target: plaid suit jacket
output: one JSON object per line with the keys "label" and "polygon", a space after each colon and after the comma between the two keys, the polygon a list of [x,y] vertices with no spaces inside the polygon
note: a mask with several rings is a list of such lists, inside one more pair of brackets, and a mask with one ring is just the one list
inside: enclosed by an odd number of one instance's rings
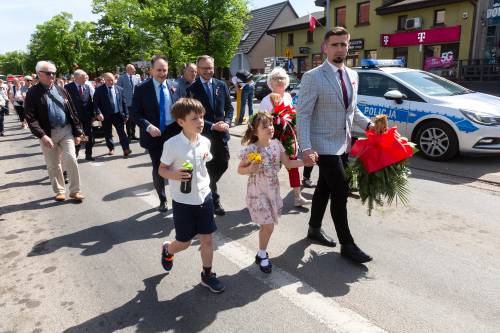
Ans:
{"label": "plaid suit jacket", "polygon": [[370,122],[369,118],[363,115],[357,106],[358,74],[354,71],[346,67],[347,78],[344,83],[352,85],[352,93],[347,110],[344,106],[340,84],[336,78],[330,65],[325,60],[323,64],[305,73],[302,78],[300,88],[299,99],[297,107],[297,117],[299,144],[301,150],[313,148],[319,155],[340,155],[350,150],[353,126],[357,125],[364,130]]}

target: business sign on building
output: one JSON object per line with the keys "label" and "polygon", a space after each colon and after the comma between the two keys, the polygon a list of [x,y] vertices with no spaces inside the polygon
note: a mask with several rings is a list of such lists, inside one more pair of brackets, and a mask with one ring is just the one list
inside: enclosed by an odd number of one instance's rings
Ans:
{"label": "business sign on building", "polygon": [[382,47],[394,47],[418,45],[423,44],[423,45],[456,42],[460,42],[461,26],[456,26],[452,27],[449,27],[403,32],[391,34],[380,34],[380,42]]}
{"label": "business sign on building", "polygon": [[360,50],[364,49],[364,39],[353,39],[349,41],[349,49],[352,50]]}
{"label": "business sign on building", "polygon": [[308,47],[300,47],[299,49],[299,53],[302,54],[309,54],[310,52],[310,48]]}
{"label": "business sign on building", "polygon": [[490,8],[487,9],[487,19],[488,25],[493,25],[500,24],[500,0],[492,0],[491,3]]}

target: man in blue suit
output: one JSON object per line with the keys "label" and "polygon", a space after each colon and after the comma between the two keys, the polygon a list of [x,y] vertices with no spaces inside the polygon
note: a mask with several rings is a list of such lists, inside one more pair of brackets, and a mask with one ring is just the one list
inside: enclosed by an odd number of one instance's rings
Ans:
{"label": "man in blue suit", "polygon": [[225,212],[220,202],[220,197],[217,191],[217,182],[228,168],[229,154],[228,142],[230,137],[229,130],[232,121],[234,110],[231,103],[229,89],[224,81],[213,78],[214,74],[214,60],[211,56],[205,55],[197,58],[197,68],[200,75],[191,86],[187,88],[187,95],[200,101],[203,105],[206,111],[205,118],[205,125],[202,133],[211,140],[211,152],[213,156],[212,160],[206,164],[210,179],[210,187],[212,192],[214,204],[214,211],[216,215],[224,215]]}
{"label": "man in blue suit", "polygon": [[[131,113],[133,93],[135,88],[141,81],[139,75],[136,74],[136,70],[133,64],[128,64],[126,67],[126,73],[122,74],[117,81],[117,85],[123,88],[124,94],[126,101],[129,114]],[[133,119],[129,118],[126,124],[127,133],[129,140],[139,140],[135,135],[136,131],[135,130],[136,125]]]}
{"label": "man in blue suit", "polygon": [[[88,139],[85,143],[85,160],[92,161],[96,160],[92,156],[92,148],[94,144],[94,140],[92,132],[92,122],[95,115],[90,87],[86,83],[86,74],[83,70],[79,69],[74,72],[74,81],[64,86],[66,90],[69,93],[77,111],[79,119],[82,125],[83,130]],[[80,144],[76,148],[76,153],[77,157],[80,149]]]}
{"label": "man in blue suit", "polygon": [[114,143],[112,135],[112,126],[114,126],[119,138],[123,151],[124,157],[127,157],[131,152],[129,145],[129,140],[125,132],[124,127],[125,122],[128,120],[128,112],[125,99],[122,88],[115,85],[115,79],[113,73],[105,73],[103,76],[105,83],[97,88],[94,94],[94,98],[93,102],[95,112],[100,119],[103,119],[103,127],[106,143],[109,150],[109,155],[114,155]]}
{"label": "man in blue suit", "polygon": [[148,150],[152,163],[152,174],[154,186],[160,199],[159,212],[165,212],[168,210],[165,189],[165,179],[158,174],[159,165],[163,149],[163,144],[166,140],[180,132],[181,128],[172,116],[170,112],[171,108],[175,101],[172,84],[167,81],[168,71],[168,62],[163,56],[154,56],[151,62],[152,68],[152,78],[146,80],[137,86],[134,92],[132,104],[132,118],[138,126],[140,130],[140,146]]}

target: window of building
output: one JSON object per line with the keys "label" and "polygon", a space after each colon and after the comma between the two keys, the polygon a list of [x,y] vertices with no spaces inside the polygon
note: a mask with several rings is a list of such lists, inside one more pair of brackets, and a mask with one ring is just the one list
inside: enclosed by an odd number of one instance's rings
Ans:
{"label": "window of building", "polygon": [[362,3],[358,3],[357,8],[358,12],[357,17],[357,25],[365,25],[369,24],[369,16],[370,6],[370,2],[364,2]]}
{"label": "window of building", "polygon": [[445,13],[446,13],[444,9],[440,9],[442,10],[436,10],[434,14],[434,24],[435,26],[440,25],[444,25],[445,23]]}
{"label": "window of building", "polygon": [[335,22],[336,26],[339,26],[346,27],[346,8],[345,6],[343,7],[339,7],[335,9]]}
{"label": "window of building", "polygon": [[402,59],[404,62],[405,66],[407,65],[408,55],[408,47],[396,47],[392,50],[394,50],[393,57],[395,59]]}
{"label": "window of building", "polygon": [[406,20],[409,17],[406,15],[401,15],[403,16],[398,16],[398,22],[397,29],[398,31],[405,30]]}
{"label": "window of building", "polygon": [[307,43],[312,43],[314,42],[313,37],[314,33],[313,32],[307,31]]}
{"label": "window of building", "polygon": [[377,59],[377,50],[365,50],[364,53],[365,53],[364,56],[365,59]]}
{"label": "window of building", "polygon": [[293,33],[289,33],[288,36],[288,46],[293,46],[294,42],[294,35]]}
{"label": "window of building", "polygon": [[250,32],[245,32],[242,37],[241,40],[241,41],[245,41],[248,37],[250,34]]}

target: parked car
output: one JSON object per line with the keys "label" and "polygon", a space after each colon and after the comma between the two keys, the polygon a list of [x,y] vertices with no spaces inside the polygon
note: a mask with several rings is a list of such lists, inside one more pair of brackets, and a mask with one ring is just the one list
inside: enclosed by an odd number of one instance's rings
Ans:
{"label": "parked car", "polygon": [[[255,81],[255,90],[254,95],[259,101],[261,100],[267,95],[272,92],[271,91],[267,84],[267,74],[263,74],[261,77],[256,80]],[[300,83],[299,79],[293,74],[289,74],[290,80],[290,84],[287,89],[289,92],[296,88]]]}
{"label": "parked car", "polygon": [[[421,70],[405,68],[397,61],[392,62],[386,61],[380,63],[372,59],[362,62],[362,67],[353,68],[359,74],[358,93],[358,108],[368,117],[372,118],[380,114],[387,114],[390,126],[397,126],[400,133],[415,142],[423,156],[429,160],[442,161],[450,160],[460,153],[487,154],[500,154],[500,98],[495,96],[473,91],[434,74]],[[363,129],[356,129],[354,135],[364,136]],[[293,90],[296,94],[300,93],[300,86]]]}

